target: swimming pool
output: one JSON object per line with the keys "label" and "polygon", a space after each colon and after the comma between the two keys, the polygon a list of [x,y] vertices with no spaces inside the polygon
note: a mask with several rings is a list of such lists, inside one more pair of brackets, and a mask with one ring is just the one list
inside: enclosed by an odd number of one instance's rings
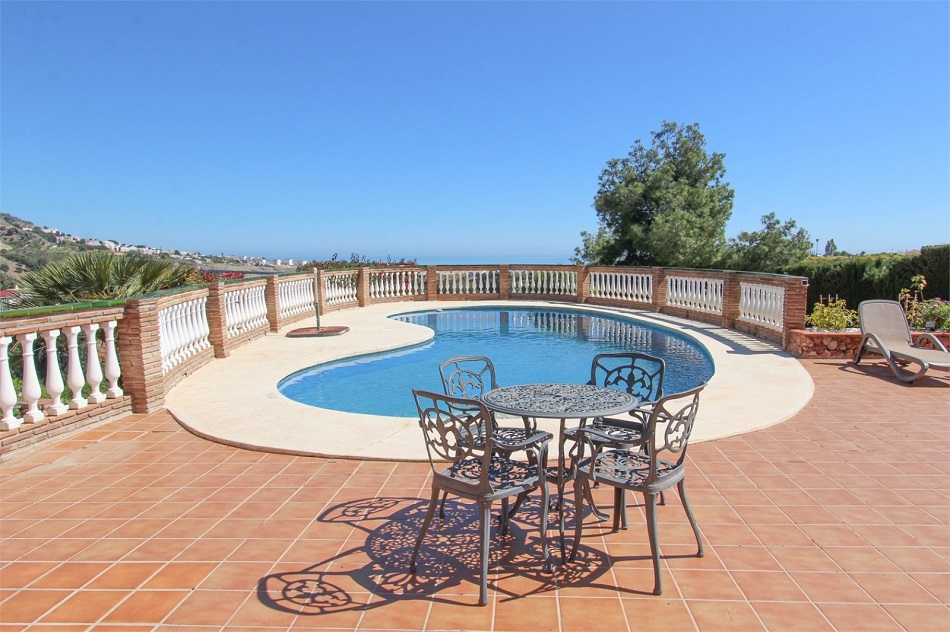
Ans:
{"label": "swimming pool", "polygon": [[667,366],[664,390],[669,393],[684,390],[709,380],[714,371],[712,359],[703,347],[692,339],[672,330],[598,312],[549,308],[485,307],[422,311],[395,315],[392,319],[429,327],[435,331],[435,338],[425,343],[396,351],[367,355],[325,363],[292,374],[278,384],[279,391],[286,397],[305,404],[347,412],[399,417],[415,417],[416,413],[411,388],[441,392],[442,388],[437,365],[454,355],[486,355],[492,358],[500,385],[542,382],[585,382],[589,379],[591,359],[600,352],[638,351],[665,358]]}

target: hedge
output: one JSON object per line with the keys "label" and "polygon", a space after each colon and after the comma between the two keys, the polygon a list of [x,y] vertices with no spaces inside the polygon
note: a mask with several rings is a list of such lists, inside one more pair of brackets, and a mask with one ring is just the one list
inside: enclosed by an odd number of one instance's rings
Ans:
{"label": "hedge", "polygon": [[920,252],[906,255],[889,254],[864,255],[849,257],[813,257],[783,269],[786,274],[809,277],[808,301],[810,306],[819,301],[819,297],[837,296],[845,300],[848,306],[854,308],[863,300],[876,299],[887,299],[898,300],[901,288],[909,288],[911,278],[916,275],[924,275],[928,283],[923,297],[950,299],[950,244],[923,247]]}

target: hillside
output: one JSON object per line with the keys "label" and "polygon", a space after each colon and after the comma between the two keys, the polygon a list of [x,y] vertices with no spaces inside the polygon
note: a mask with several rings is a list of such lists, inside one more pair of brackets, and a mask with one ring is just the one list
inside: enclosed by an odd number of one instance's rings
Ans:
{"label": "hillside", "polygon": [[212,269],[216,271],[235,271],[264,274],[286,271],[289,266],[278,266],[259,258],[230,256],[208,256],[197,253],[184,253],[174,250],[165,250],[142,246],[126,245],[116,241],[80,237],[67,234],[51,227],[40,227],[31,222],[6,213],[0,213],[0,288],[11,288],[29,273],[55,261],[67,258],[80,251],[105,249],[121,252],[134,252],[176,259],[200,269]]}

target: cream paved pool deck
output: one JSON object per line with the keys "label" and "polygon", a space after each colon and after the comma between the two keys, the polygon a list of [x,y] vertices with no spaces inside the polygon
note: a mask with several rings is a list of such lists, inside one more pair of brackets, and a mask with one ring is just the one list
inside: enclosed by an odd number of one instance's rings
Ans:
{"label": "cream paved pool deck", "polygon": [[[776,345],[724,328],[640,310],[605,308],[549,301],[391,302],[332,312],[321,317],[322,326],[344,325],[351,331],[335,337],[288,338],[286,332],[315,324],[306,319],[237,349],[227,359],[218,359],[198,370],[171,390],[164,406],[184,426],[197,435],[226,444],[280,453],[345,458],[414,461],[427,459],[416,418],[400,418],[348,413],[313,407],[290,400],[277,390],[278,381],[301,369],[340,358],[394,349],[422,342],[434,336],[429,328],[388,319],[389,315],[413,311],[478,306],[551,307],[608,313],[673,328],[697,340],[710,352],[715,364],[715,374],[703,394],[693,441],[709,440],[765,428],[790,418],[807,404],[814,391],[813,381],[799,362]],[[541,420],[540,427],[556,432],[557,421]]]}

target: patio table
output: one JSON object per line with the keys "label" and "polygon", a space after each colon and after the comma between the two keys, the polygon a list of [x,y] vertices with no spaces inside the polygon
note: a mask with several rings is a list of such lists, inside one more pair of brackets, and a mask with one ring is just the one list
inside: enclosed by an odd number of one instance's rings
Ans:
{"label": "patio table", "polygon": [[626,392],[596,385],[563,383],[542,383],[507,386],[493,389],[481,395],[480,399],[487,408],[496,412],[521,416],[528,426],[533,418],[559,419],[558,446],[558,463],[553,477],[558,491],[560,548],[562,563],[565,555],[563,498],[564,485],[571,472],[567,472],[565,454],[565,427],[567,419],[578,419],[583,426],[588,419],[614,415],[630,411],[639,405],[637,398]]}

